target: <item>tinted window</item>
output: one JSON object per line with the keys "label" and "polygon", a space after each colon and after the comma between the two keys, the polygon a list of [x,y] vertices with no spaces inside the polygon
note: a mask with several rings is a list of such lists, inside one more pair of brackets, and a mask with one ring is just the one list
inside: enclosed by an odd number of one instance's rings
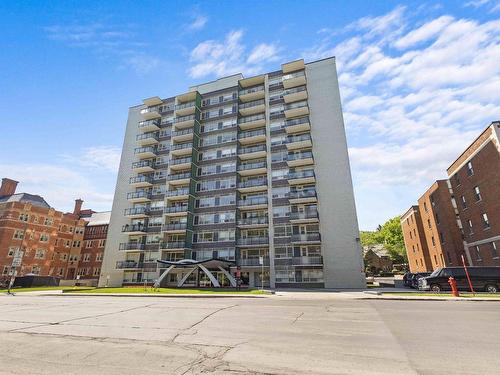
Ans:
{"label": "tinted window", "polygon": [[451,275],[450,269],[444,268],[440,274],[439,276],[444,277],[450,277]]}
{"label": "tinted window", "polygon": [[452,273],[454,277],[465,277],[465,270],[462,268],[454,268],[456,269],[452,269]]}

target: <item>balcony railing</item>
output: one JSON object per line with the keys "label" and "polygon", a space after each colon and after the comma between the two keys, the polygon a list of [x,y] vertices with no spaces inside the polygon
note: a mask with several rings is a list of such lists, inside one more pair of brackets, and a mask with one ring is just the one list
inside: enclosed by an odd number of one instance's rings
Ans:
{"label": "balcony railing", "polygon": [[163,225],[162,229],[163,231],[180,230],[185,230],[187,227],[187,223],[176,223],[174,224],[169,224]]}
{"label": "balcony railing", "polygon": [[172,145],[171,149],[172,151],[177,150],[189,148],[192,148],[193,146],[193,144],[191,143],[182,143],[180,144],[176,144]]}
{"label": "balcony railing", "polygon": [[307,198],[316,197],[316,190],[302,190],[300,191],[290,191],[289,194],[289,198],[292,199],[296,199]]}
{"label": "balcony railing", "polygon": [[267,197],[266,197],[262,196],[264,197],[259,197],[251,198],[243,200],[239,200],[238,202],[238,206],[245,206],[258,205],[267,204]]}
{"label": "balcony railing", "polygon": [[150,199],[151,197],[151,193],[149,192],[142,191],[138,191],[136,192],[132,192],[127,194],[127,199],[131,199],[144,198]]}
{"label": "balcony railing", "polygon": [[260,186],[267,186],[267,179],[251,179],[253,180],[242,181],[238,183],[238,188],[246,188]]}
{"label": "balcony railing", "polygon": [[172,174],[168,176],[167,175],[167,179],[171,181],[183,179],[189,178],[191,177],[191,173],[189,172],[185,172],[187,173]]}
{"label": "balcony railing", "polygon": [[251,237],[247,238],[238,238],[237,241],[237,245],[244,245],[242,246],[249,245],[258,245],[267,244],[270,242],[269,241],[268,237]]}
{"label": "balcony railing", "polygon": [[303,242],[320,241],[320,233],[309,233],[305,234],[295,234],[291,236],[291,241],[294,242]]}
{"label": "balcony railing", "polygon": [[130,242],[126,243],[120,243],[119,245],[119,249],[120,251],[133,250],[144,250],[145,248],[145,244],[136,242]]}
{"label": "balcony railing", "polygon": [[187,121],[194,120],[196,119],[195,115],[186,115],[188,116],[183,116],[174,118],[173,122],[174,124]]}
{"label": "balcony railing", "polygon": [[308,123],[310,122],[309,117],[310,116],[304,116],[306,117],[302,117],[294,119],[290,119],[285,121],[285,127],[294,126],[303,124]]}
{"label": "balcony railing", "polygon": [[192,157],[185,157],[187,158],[170,159],[170,165],[176,165],[180,164],[191,163],[192,161]]}
{"label": "balcony railing", "polygon": [[135,148],[134,151],[135,154],[148,153],[146,152],[156,153],[156,149],[155,147],[147,146],[148,147],[143,147]]}
{"label": "balcony railing", "polygon": [[238,119],[238,124],[242,124],[246,123],[260,120],[265,119],[265,115],[264,114],[260,114],[258,115],[248,116]]}
{"label": "balcony railing", "polygon": [[186,242],[184,241],[175,241],[173,242],[161,242],[160,244],[160,248],[163,249],[182,249],[186,247]]}
{"label": "balcony railing", "polygon": [[290,214],[290,218],[291,220],[306,219],[318,218],[318,212],[314,210],[315,211],[296,212],[291,212]]}
{"label": "balcony railing", "polygon": [[175,110],[178,110],[188,108],[195,107],[196,103],[194,102],[195,101],[191,102],[175,105]]}
{"label": "balcony railing", "polygon": [[289,172],[288,175],[288,179],[294,179],[307,178],[314,177],[314,171],[312,170],[302,170],[304,171]]}
{"label": "balcony railing", "polygon": [[266,162],[258,162],[254,163],[251,163],[238,165],[238,171],[251,170],[253,169],[266,168]]}
{"label": "balcony railing", "polygon": [[[248,258],[246,259],[240,259],[238,260],[238,264],[241,266],[261,266],[259,258]],[[263,257],[263,265],[265,266],[269,266],[269,257]]]}
{"label": "balcony railing", "polygon": [[238,149],[238,154],[244,154],[258,152],[266,151],[266,145],[260,145],[256,146],[248,147]]}
{"label": "balcony railing", "polygon": [[188,206],[187,205],[184,205],[180,206],[173,206],[165,207],[164,209],[164,213],[172,213],[187,212],[188,208]]}
{"label": "balcony railing", "polygon": [[185,195],[187,195],[189,194],[189,190],[188,188],[184,188],[182,189],[170,190],[166,192],[166,196],[169,197]]}
{"label": "balcony railing", "polygon": [[323,260],[322,256],[305,256],[301,257],[281,258],[276,258],[275,260],[275,264],[278,265],[319,265],[323,264]]}
{"label": "balcony railing", "polygon": [[304,152],[296,153],[292,154],[288,154],[286,160],[291,161],[295,160],[308,159],[313,157],[313,156],[312,152],[308,151]]}
{"label": "balcony railing", "polygon": [[152,161],[148,160],[145,160],[141,161],[132,163],[132,169],[142,168],[145,167],[149,167],[154,168],[154,165]]}
{"label": "balcony railing", "polygon": [[127,224],[123,226],[122,227],[122,232],[145,232],[146,230],[146,226],[143,224],[133,224],[131,225]]}
{"label": "balcony railing", "polygon": [[138,268],[142,268],[142,266],[139,262],[135,261],[117,261],[116,264],[116,269],[123,269]]}
{"label": "balcony railing", "polygon": [[265,135],[266,133],[265,129],[259,129],[261,130],[243,132],[238,134],[238,139],[248,138],[251,137]]}
{"label": "balcony railing", "polygon": [[240,104],[238,108],[240,109],[244,109],[253,107],[266,104],[264,99],[259,99],[261,100],[258,100],[242,104]]}
{"label": "balcony railing", "polygon": [[239,96],[244,95],[252,93],[259,92],[264,90],[264,86],[255,86],[257,87],[253,87],[245,89],[239,91]]}
{"label": "balcony railing", "polygon": [[154,133],[144,133],[142,134],[138,134],[136,137],[136,141],[146,140],[147,139],[153,139],[157,141],[158,141],[158,135]]}
{"label": "balcony railing", "polygon": [[160,121],[159,119],[154,119],[156,120],[149,120],[141,121],[138,123],[138,127],[139,129],[146,128],[153,126],[159,127],[161,122]]}
{"label": "balcony railing", "polygon": [[135,207],[133,208],[128,208],[124,210],[124,212],[125,216],[140,215],[144,214],[145,215],[149,214],[149,208],[147,207]]}
{"label": "balcony railing", "polygon": [[286,80],[300,77],[305,76],[305,72],[303,71],[298,71],[300,72],[296,72],[288,74],[282,76],[282,81],[286,81]]}
{"label": "balcony railing", "polygon": [[298,87],[292,88],[284,91],[283,94],[284,95],[288,95],[300,92],[306,91],[306,86],[300,86]]}
{"label": "balcony railing", "polygon": [[131,184],[140,183],[152,183],[153,181],[153,179],[151,177],[147,176],[135,176],[137,177],[132,177],[129,179],[129,183]]}
{"label": "balcony railing", "polygon": [[285,143],[291,143],[307,141],[311,141],[311,137],[310,134],[301,134],[303,135],[295,136],[288,136]]}
{"label": "balcony railing", "polygon": [[171,136],[174,137],[183,135],[192,134],[193,132],[193,128],[187,128],[189,129],[185,129],[176,131],[172,131]]}
{"label": "balcony railing", "polygon": [[237,224],[240,225],[251,225],[268,224],[268,217],[252,217],[248,218],[241,218],[237,220]]}

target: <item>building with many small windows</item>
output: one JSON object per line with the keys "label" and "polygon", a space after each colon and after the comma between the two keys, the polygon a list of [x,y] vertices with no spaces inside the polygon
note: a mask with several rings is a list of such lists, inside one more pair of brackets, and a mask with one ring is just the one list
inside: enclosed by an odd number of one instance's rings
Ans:
{"label": "building with many small windows", "polygon": [[418,201],[418,206],[413,206],[400,218],[411,272],[431,271],[439,267],[461,265],[462,255],[469,265],[480,266],[500,266],[500,122],[496,121],[490,124],[480,135],[453,163],[447,170],[448,179],[436,181]]}
{"label": "building with many small windows", "polygon": [[[337,288],[365,286],[361,249],[335,63],[334,57],[305,64],[303,60],[283,64],[280,70],[248,78],[238,74],[191,87],[188,92],[168,98],[153,97],[143,100],[143,104],[130,108],[113,206],[100,284],[115,286],[151,283],[160,277],[167,286],[234,284],[233,275],[238,274],[245,285],[279,287],[322,287]],[[175,268],[157,260],[172,262],[183,261],[184,266]],[[207,267],[188,267],[194,261]]]}

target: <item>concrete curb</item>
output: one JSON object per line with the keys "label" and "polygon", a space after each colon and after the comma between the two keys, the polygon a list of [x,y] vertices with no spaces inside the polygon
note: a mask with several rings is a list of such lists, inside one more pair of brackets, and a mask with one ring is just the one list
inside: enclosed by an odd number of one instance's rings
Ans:
{"label": "concrete curb", "polygon": [[396,297],[380,296],[376,296],[372,297],[359,297],[353,299],[366,300],[388,300],[395,301],[393,300],[410,301],[464,301],[471,302],[500,302],[500,298],[467,298],[445,297],[406,297],[400,296]]}
{"label": "concrete curb", "polygon": [[43,296],[81,296],[90,297],[94,296],[103,297],[149,297],[172,298],[267,298],[273,295],[255,295],[233,294],[191,294],[139,294],[135,293],[131,294],[126,294],[122,293],[118,294],[112,293],[86,293],[66,292],[68,293],[50,294],[43,294]]}

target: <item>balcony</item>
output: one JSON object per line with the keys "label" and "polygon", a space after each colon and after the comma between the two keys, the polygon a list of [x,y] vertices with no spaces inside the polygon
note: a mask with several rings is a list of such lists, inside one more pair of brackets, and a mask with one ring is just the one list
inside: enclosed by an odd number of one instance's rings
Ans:
{"label": "balcony", "polygon": [[124,210],[124,216],[131,218],[144,218],[149,216],[149,208],[145,207],[135,207],[133,208],[128,208]]}
{"label": "balcony", "polygon": [[189,183],[190,182],[191,174],[190,172],[187,172],[183,173],[171,174],[167,176],[167,180],[168,180],[170,185],[185,185]]}
{"label": "balcony", "polygon": [[138,129],[143,132],[147,132],[158,131],[160,128],[161,119],[156,119],[154,120],[150,120],[140,121],[138,124]]}
{"label": "balcony", "polygon": [[293,119],[285,120],[285,131],[289,134],[297,133],[302,132],[309,131],[311,128],[310,124],[310,120],[308,116],[304,116],[306,117],[297,118]]}
{"label": "balcony", "polygon": [[286,104],[285,107],[284,113],[286,118],[288,119],[307,115],[309,114],[309,109],[307,101],[300,101],[302,102],[297,102],[289,104]]}
{"label": "balcony", "polygon": [[264,129],[260,129],[258,130],[242,132],[238,134],[238,138],[239,142],[243,145],[256,143],[265,141],[266,139],[266,130]]}
{"label": "balcony", "polygon": [[134,172],[141,173],[154,172],[154,163],[150,160],[143,160],[141,161],[132,163],[132,168]]}
{"label": "balcony", "polygon": [[299,71],[297,72],[292,73],[284,75],[283,74],[282,81],[283,85],[285,89],[288,89],[299,86],[302,86],[306,84],[306,80],[305,71]]}
{"label": "balcony", "polygon": [[275,265],[293,265],[298,266],[305,265],[309,266],[311,265],[318,266],[323,264],[323,260],[322,256],[305,256],[301,257],[281,258],[276,258],[275,261]]}
{"label": "balcony", "polygon": [[132,202],[137,203],[149,202],[151,199],[151,194],[150,192],[142,191],[135,191],[137,192],[132,192],[127,194],[127,199]]}
{"label": "balcony", "polygon": [[193,127],[196,119],[195,115],[187,115],[189,116],[175,117],[173,121],[173,126],[175,130],[185,129],[186,128]]}
{"label": "balcony", "polygon": [[238,121],[239,128],[242,130],[247,130],[261,127],[265,125],[266,121],[266,116],[263,114],[258,114],[256,115],[239,118]]}
{"label": "balcony", "polygon": [[247,102],[254,101],[259,99],[263,99],[265,96],[265,90],[263,85],[259,85],[261,86],[250,87],[250,88],[243,89],[239,91],[239,98],[241,102]]}
{"label": "balcony", "polygon": [[187,215],[188,210],[188,206],[186,205],[181,205],[177,206],[169,206],[164,208],[164,212],[165,216],[174,216]]}
{"label": "balcony", "polygon": [[170,168],[172,171],[176,171],[186,169],[191,169],[192,157],[184,157],[186,158],[170,159]]}
{"label": "balcony", "polygon": [[125,243],[120,243],[119,246],[119,251],[141,251],[145,249],[145,244],[137,242],[129,242]]}
{"label": "balcony", "polygon": [[[258,258],[247,258],[245,259],[239,259],[238,261],[238,265],[244,267],[263,267],[260,263],[260,259]],[[269,257],[263,257],[263,266],[269,266]]]}
{"label": "balcony", "polygon": [[134,150],[134,154],[141,159],[146,159],[155,157],[157,152],[155,147],[147,146],[149,147],[143,147],[135,148]]}
{"label": "balcony", "polygon": [[237,225],[241,227],[267,227],[268,223],[268,217],[266,216],[264,217],[257,217],[241,218],[237,220]]}
{"label": "balcony", "polygon": [[310,134],[302,134],[300,135],[288,136],[286,140],[286,146],[288,150],[294,150],[299,149],[308,148],[312,147],[312,142]]}
{"label": "balcony", "polygon": [[173,144],[170,150],[170,154],[173,155],[177,156],[190,155],[192,154],[193,144],[191,143],[182,143],[178,144]]}
{"label": "balcony", "polygon": [[195,101],[197,97],[198,92],[196,91],[189,91],[189,92],[177,96],[176,99],[178,103],[186,103]]}
{"label": "balcony", "polygon": [[248,246],[253,246],[266,245],[269,243],[269,239],[266,235],[265,237],[256,237],[242,238],[238,238],[236,242],[237,246],[243,246],[247,247]]}
{"label": "balcony", "polygon": [[288,181],[290,185],[299,185],[303,184],[314,183],[315,181],[315,175],[313,170],[305,170],[301,171],[297,171],[289,172],[288,177]]}
{"label": "balcony", "polygon": [[170,233],[182,233],[186,231],[187,227],[187,223],[175,223],[173,224],[167,224],[162,227],[162,231]]}
{"label": "balcony", "polygon": [[311,151],[303,151],[305,152],[300,152],[292,153],[287,155],[287,165],[290,167],[294,167],[308,165],[314,164],[314,162],[313,155]]}
{"label": "balcony", "polygon": [[162,118],[159,112],[159,109],[156,105],[155,107],[151,107],[145,108],[140,111],[141,114],[145,120],[150,120]]}
{"label": "balcony", "polygon": [[237,188],[239,192],[243,193],[254,192],[263,191],[267,190],[267,178],[259,178],[255,179],[251,179],[246,181],[242,181],[238,183]]}
{"label": "balcony", "polygon": [[253,101],[241,104],[238,107],[239,113],[243,116],[248,116],[260,113],[265,112],[265,102],[264,98],[259,100]]}
{"label": "balcony", "polygon": [[294,61],[282,64],[281,67],[284,74],[290,73],[298,70],[302,70],[305,69],[304,59],[300,59]]}
{"label": "balcony", "polygon": [[163,103],[163,102],[160,97],[156,96],[152,97],[144,99],[143,100],[144,105],[149,106],[147,107],[157,106]]}
{"label": "balcony", "polygon": [[317,196],[315,188],[310,190],[289,191],[289,200],[290,204],[308,203],[312,203],[317,202]]}
{"label": "balcony", "polygon": [[319,220],[319,216],[317,211],[315,210],[310,210],[312,211],[296,212],[291,212],[290,215],[290,222],[302,223],[311,222],[318,222]]}
{"label": "balcony", "polygon": [[169,200],[173,201],[184,200],[188,199],[189,195],[189,188],[182,188],[174,190],[170,190],[166,192],[166,199]]}
{"label": "balcony", "polygon": [[267,165],[265,161],[260,162],[250,163],[244,164],[240,164],[237,169],[239,174],[242,176],[248,176],[252,175],[265,174],[267,171]]}
{"label": "balcony", "polygon": [[122,227],[122,231],[123,233],[127,233],[129,235],[142,235],[146,234],[146,230],[147,228],[145,225],[141,224],[135,224],[131,225],[127,224],[123,226]]}
{"label": "balcony", "polygon": [[117,261],[116,264],[116,269],[140,269],[143,267],[142,266],[139,262],[131,260],[126,260],[124,261]]}
{"label": "balcony", "polygon": [[193,139],[193,135],[194,129],[192,128],[186,128],[188,129],[177,130],[179,131],[174,131],[171,133],[171,137],[174,142],[183,142],[188,141]]}
{"label": "balcony", "polygon": [[261,145],[259,145],[248,147],[244,147],[238,148],[238,155],[241,160],[245,160],[258,158],[262,158],[266,156],[267,149],[265,144]]}
{"label": "balcony", "polygon": [[139,134],[136,136],[136,140],[139,145],[143,146],[147,146],[154,145],[158,143],[158,135],[155,133],[142,133],[144,134]]}
{"label": "balcony", "polygon": [[301,87],[297,87],[287,90],[286,89],[283,93],[283,98],[286,104],[304,100],[308,98],[308,94],[307,91],[306,86],[299,86]]}
{"label": "balcony", "polygon": [[187,247],[185,241],[173,241],[171,242],[161,242],[160,245],[160,249],[163,250],[168,249],[166,250],[177,249],[183,249]]}
{"label": "balcony", "polygon": [[259,196],[261,197],[256,197],[247,199],[239,200],[237,204],[239,209],[242,210],[246,210],[263,209],[267,208],[267,196]]}
{"label": "balcony", "polygon": [[152,186],[153,179],[152,178],[148,176],[144,176],[140,175],[141,176],[131,177],[129,180],[129,184],[133,187],[147,187]]}
{"label": "balcony", "polygon": [[308,233],[306,234],[293,234],[291,237],[291,242],[294,243],[316,243],[321,242],[321,240],[320,233]]}
{"label": "balcony", "polygon": [[190,102],[179,104],[175,106],[175,110],[176,116],[184,116],[192,114],[194,114],[196,109],[196,103],[197,102],[194,101]]}

